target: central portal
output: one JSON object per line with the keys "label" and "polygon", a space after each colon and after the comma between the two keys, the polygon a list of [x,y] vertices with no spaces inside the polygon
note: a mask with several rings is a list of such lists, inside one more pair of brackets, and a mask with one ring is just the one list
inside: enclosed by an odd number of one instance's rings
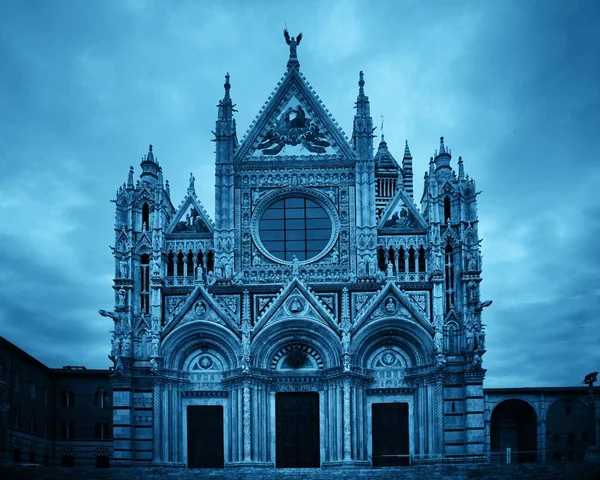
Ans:
{"label": "central portal", "polygon": [[318,392],[298,393],[276,393],[276,468],[320,468],[320,439],[319,416],[319,396]]}
{"label": "central portal", "polygon": [[223,468],[224,464],[223,421],[223,406],[189,406],[187,410],[188,416],[188,468]]}
{"label": "central portal", "polygon": [[408,403],[382,403],[372,405],[372,435],[373,447],[372,460],[373,466],[391,466],[406,465],[410,464],[409,449]]}

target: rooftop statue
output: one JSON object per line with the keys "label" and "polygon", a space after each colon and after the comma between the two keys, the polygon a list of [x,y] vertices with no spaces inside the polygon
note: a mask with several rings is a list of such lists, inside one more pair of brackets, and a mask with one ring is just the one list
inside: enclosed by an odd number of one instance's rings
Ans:
{"label": "rooftop statue", "polygon": [[302,33],[298,33],[297,37],[291,37],[287,29],[284,29],[284,37],[286,41],[286,42],[290,47],[290,58],[296,58],[296,49],[297,47],[300,43],[302,39]]}

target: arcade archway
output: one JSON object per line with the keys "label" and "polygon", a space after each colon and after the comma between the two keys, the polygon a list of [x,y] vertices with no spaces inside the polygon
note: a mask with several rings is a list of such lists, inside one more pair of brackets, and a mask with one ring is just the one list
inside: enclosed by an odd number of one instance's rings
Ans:
{"label": "arcade archway", "polygon": [[528,403],[519,399],[509,399],[501,402],[493,409],[491,419],[491,450],[493,459],[506,452],[507,447],[512,449],[512,462],[529,462],[537,460],[537,415],[533,407]]}

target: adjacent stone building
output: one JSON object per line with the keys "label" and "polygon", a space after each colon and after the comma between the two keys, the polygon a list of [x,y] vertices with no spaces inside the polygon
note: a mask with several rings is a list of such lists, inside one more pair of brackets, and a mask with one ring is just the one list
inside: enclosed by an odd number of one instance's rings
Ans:
{"label": "adjacent stone building", "polygon": [[399,464],[457,454],[484,455],[484,410],[482,357],[486,350],[481,312],[489,303],[480,300],[481,264],[475,180],[466,175],[461,157],[455,162],[443,137],[428,166],[422,199],[413,198],[412,155],[407,142],[399,164],[382,136],[374,149],[374,130],[364,78],[360,72],[352,135],[348,139],[301,72],[296,50],[301,38],[285,35],[291,53],[283,76],[243,138],[238,141],[229,74],[218,107],[215,131],[215,210],[214,222],[197,199],[193,174],[185,198],[175,207],[152,145],[142,161],[140,178],[135,182],[133,166],[116,196],[114,312],[100,312],[115,321],[111,357],[114,362],[114,462],[207,466],[253,465],[283,467]]}
{"label": "adjacent stone building", "polygon": [[109,467],[112,456],[112,389],[109,370],[99,370],[70,366],[59,368],[50,368],[4,338],[0,336],[0,466],[24,463],[32,463],[47,466],[83,467],[88,466]]}

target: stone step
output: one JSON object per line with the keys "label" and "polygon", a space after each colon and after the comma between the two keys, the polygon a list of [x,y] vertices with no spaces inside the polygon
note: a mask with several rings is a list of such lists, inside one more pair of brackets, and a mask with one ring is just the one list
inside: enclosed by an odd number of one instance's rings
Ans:
{"label": "stone step", "polygon": [[457,465],[435,464],[404,467],[333,469],[250,469],[243,468],[222,469],[144,468],[111,468],[107,469],[31,468],[0,468],[0,480],[191,480],[200,479],[223,480],[287,480],[291,479],[312,480],[388,480],[392,479],[415,480],[468,480],[483,479],[506,480],[520,479],[529,480],[600,480],[600,463],[568,462],[511,465],[485,464],[480,465],[464,464]]}

